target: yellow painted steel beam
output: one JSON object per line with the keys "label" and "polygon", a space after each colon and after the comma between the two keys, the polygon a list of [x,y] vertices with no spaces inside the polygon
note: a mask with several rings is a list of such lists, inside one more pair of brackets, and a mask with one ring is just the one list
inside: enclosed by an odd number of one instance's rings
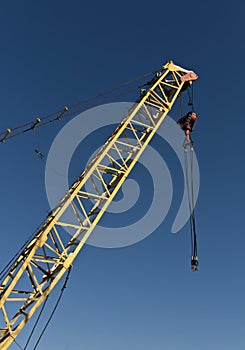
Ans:
{"label": "yellow painted steel beam", "polygon": [[[140,101],[131,108],[128,114],[123,120],[90,162],[87,167],[73,184],[58,205],[53,209],[39,229],[9,269],[2,281],[0,287],[0,307],[3,325],[0,325],[0,349],[7,349],[65,273],[69,269],[77,255],[84,245],[132,169],[154,135],[186,84],[191,84],[197,77],[193,72],[182,68],[169,61],[151,82],[150,86],[141,97]],[[74,214],[75,222],[70,222],[63,217],[70,209]],[[68,227],[72,232],[72,237],[63,230]]]}

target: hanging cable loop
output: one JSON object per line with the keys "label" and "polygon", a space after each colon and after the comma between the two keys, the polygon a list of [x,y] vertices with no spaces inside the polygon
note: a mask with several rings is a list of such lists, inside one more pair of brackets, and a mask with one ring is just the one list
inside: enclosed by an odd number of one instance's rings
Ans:
{"label": "hanging cable loop", "polygon": [[197,247],[197,236],[196,232],[195,211],[194,183],[193,170],[193,152],[194,154],[193,142],[187,142],[186,139],[183,145],[184,149],[185,176],[186,178],[186,186],[188,197],[188,203],[190,215],[190,220],[189,218],[190,225],[191,247],[191,271],[197,271],[199,263],[198,264]]}

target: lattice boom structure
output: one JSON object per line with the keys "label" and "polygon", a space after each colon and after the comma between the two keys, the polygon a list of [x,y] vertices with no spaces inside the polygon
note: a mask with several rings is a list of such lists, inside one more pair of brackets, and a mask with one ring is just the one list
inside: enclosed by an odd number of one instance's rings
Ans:
{"label": "lattice boom structure", "polygon": [[[144,91],[139,102],[135,104],[85,169],[73,184],[57,206],[52,210],[34,236],[27,244],[3,277],[0,287],[0,309],[2,314],[0,318],[0,349],[7,349],[68,269],[83,246],[123,183],[161,124],[180,93],[189,84],[198,77],[195,73],[177,66],[170,60],[151,81],[148,90]],[[68,211],[72,211],[75,219],[70,221],[66,219]],[[72,236],[65,231],[68,226]]]}

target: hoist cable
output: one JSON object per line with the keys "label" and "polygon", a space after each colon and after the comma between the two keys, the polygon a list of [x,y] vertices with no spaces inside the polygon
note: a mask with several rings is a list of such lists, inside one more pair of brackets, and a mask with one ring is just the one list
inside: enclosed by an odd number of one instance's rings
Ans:
{"label": "hoist cable", "polygon": [[185,172],[186,184],[188,199],[188,203],[190,215],[189,219],[190,225],[191,244],[191,247],[193,247],[193,230],[192,213],[192,208],[190,196],[190,190],[189,179],[188,162],[188,157],[187,146],[188,145],[184,144],[184,154]]}
{"label": "hoist cable", "polygon": [[148,76],[154,73],[156,71],[152,71],[147,73],[146,73],[133,79],[121,84],[117,86],[104,91],[104,92],[99,93],[91,97],[76,103],[73,104],[69,107],[71,108],[75,107],[78,105],[86,103],[99,97],[110,93],[115,91],[119,89],[127,86],[132,84],[137,81],[147,77]]}
{"label": "hoist cable", "polygon": [[50,316],[47,321],[33,349],[34,350],[36,350],[37,347],[48,326],[58,306],[63,294],[68,282],[71,271],[71,265],[68,269],[68,270],[65,281],[60,293],[59,298],[58,298],[54,307],[50,315]]}
{"label": "hoist cable", "polygon": [[[125,91],[118,94],[117,94],[105,99],[102,99],[98,101],[97,102],[84,107],[82,107],[71,112],[65,114],[60,118],[58,119],[60,120],[86,110],[89,108],[91,108],[103,103],[107,102],[113,99],[124,95],[130,92],[135,90],[135,88],[132,88]],[[44,126],[57,120],[57,118],[55,118],[51,120],[41,124],[37,127],[41,126]]]}
{"label": "hoist cable", "polygon": [[46,219],[42,221],[42,223],[38,226],[21,247],[14,255],[10,260],[0,272],[0,281],[1,281],[7,276],[11,269],[13,261],[19,256],[24,249],[31,241],[36,235],[38,232],[43,226],[44,225],[47,218]]}
{"label": "hoist cable", "polygon": [[[190,214],[190,220],[189,218],[190,225],[191,243],[192,251],[192,255],[193,257],[197,257],[197,243],[196,228],[195,219],[194,198],[194,188],[193,167],[193,146],[184,144],[184,157],[185,169],[186,183],[188,198],[188,203]],[[189,176],[188,155],[187,148],[188,150],[188,145],[190,148],[190,179]]]}
{"label": "hoist cable", "polygon": [[191,87],[192,101],[192,112],[194,112],[194,87],[192,83]]}
{"label": "hoist cable", "polygon": [[41,317],[42,314],[46,305],[48,298],[49,295],[48,295],[45,300],[40,311],[36,321],[31,331],[26,343],[24,349],[22,350],[26,350],[29,343],[37,326]]}
{"label": "hoist cable", "polygon": [[194,104],[193,100],[194,96],[193,89],[193,83],[192,85],[188,87],[187,91],[189,100],[188,105],[191,106],[191,112],[194,112]]}
{"label": "hoist cable", "polygon": [[[13,257],[7,264],[0,272],[0,280],[1,280],[9,273],[10,269],[7,268],[11,267],[12,263],[24,248],[31,240],[35,235],[37,231],[41,226],[40,226],[34,231],[36,232],[32,233],[28,240],[27,240]],[[84,107],[70,113],[61,117],[63,118],[67,117],[85,110],[88,108],[93,108],[91,107],[97,106],[98,103],[103,103],[108,102],[111,98],[107,98],[107,99],[100,100],[99,102],[92,104],[91,103],[88,107]],[[56,121],[57,118],[50,120],[40,124],[39,123],[37,127],[41,127],[53,122]],[[115,98],[127,93],[130,91],[134,90],[134,88],[130,88],[126,92],[115,95],[112,98]],[[15,137],[21,134],[26,131],[21,131],[17,133],[8,137],[8,139]]]}
{"label": "hoist cable", "polygon": [[23,348],[16,340],[12,335],[10,335],[13,340],[13,341],[19,349],[24,350]]}
{"label": "hoist cable", "polygon": [[[76,103],[70,105],[69,107],[72,108],[78,105],[84,104],[90,101],[99,97],[107,94],[123,87],[129,85],[135,81],[139,80],[144,77],[149,75],[153,73],[151,72],[150,72],[138,77],[137,77],[134,79],[109,89],[102,92],[94,95],[86,99],[84,99]],[[26,127],[27,126],[32,125],[36,123],[36,119],[31,121],[20,125],[9,130],[14,131],[20,128]],[[44,120],[55,115],[59,114],[63,112],[63,109],[60,109],[52,113],[46,115],[42,117],[42,120]],[[0,131],[0,135],[4,134],[7,132],[5,131],[1,132]]]}
{"label": "hoist cable", "polygon": [[[37,347],[49,324],[60,302],[62,296],[67,285],[71,271],[71,265],[68,269],[67,275],[59,296],[53,309],[42,331],[37,340],[33,349],[34,350],[36,350]],[[33,327],[27,340],[26,344],[24,348],[19,344],[13,336],[11,336],[14,342],[18,347],[18,348],[22,350],[26,350],[29,343],[34,332],[36,327],[37,327],[38,323],[46,305],[48,298],[48,296],[47,296],[43,304],[36,321]]]}
{"label": "hoist cable", "polygon": [[[137,81],[142,79],[154,73],[154,71],[151,71],[119,85],[92,96],[86,99],[80,101],[58,110],[57,111],[44,116],[41,118],[36,118],[36,119],[13,128],[10,128],[0,133],[3,137],[0,140],[2,143],[25,132],[33,130],[40,126],[40,123],[45,120],[49,119],[54,116],[57,116],[51,120],[46,122],[47,123],[42,123],[43,126],[48,124],[50,122],[63,119],[63,115],[70,116],[81,111],[92,107],[90,105],[81,108],[75,111],[69,112],[71,113],[66,113],[68,110],[78,106],[84,105],[89,102],[94,100],[102,96],[107,95],[115,91],[123,88],[132,84]],[[114,98],[126,94],[123,92],[115,96],[107,97],[106,101],[112,100]],[[25,128],[26,127],[30,127],[20,131],[10,136],[10,134],[14,131]],[[97,103],[92,105],[93,106],[103,102],[97,100]],[[130,91],[126,91],[127,94]]]}
{"label": "hoist cable", "polygon": [[190,157],[191,177],[191,187],[192,211],[192,218],[193,226],[194,244],[194,256],[198,255],[197,254],[197,250],[196,233],[195,217],[195,213],[194,202],[195,201],[194,194],[194,184],[193,167],[193,147],[191,144],[190,149]]}
{"label": "hoist cable", "polygon": [[179,98],[180,103],[179,104],[179,120],[182,116],[182,93],[180,93]]}
{"label": "hoist cable", "polygon": [[[135,90],[135,88],[132,88],[113,96],[106,99],[100,100],[95,103],[81,108],[71,112],[63,115],[64,116],[59,116],[53,119],[46,121],[42,123],[41,122],[36,125],[35,128],[29,128],[25,130],[20,131],[12,135],[8,136],[5,140],[6,141],[22,134],[29,131],[36,129],[40,127],[46,126],[51,123],[62,120],[63,119],[66,117],[69,117],[73,115],[86,110],[89,108],[91,108],[97,106],[102,103],[108,102],[115,98],[122,96],[130,92]],[[0,141],[1,143],[1,139]]]}

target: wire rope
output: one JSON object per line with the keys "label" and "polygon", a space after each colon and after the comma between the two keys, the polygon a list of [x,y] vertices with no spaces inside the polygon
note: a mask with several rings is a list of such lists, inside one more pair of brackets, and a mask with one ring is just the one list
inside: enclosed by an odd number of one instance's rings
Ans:
{"label": "wire rope", "polygon": [[[70,116],[97,105],[102,103],[107,102],[117,97],[124,95],[128,93],[134,89],[129,89],[118,94],[108,97],[105,99],[100,100],[95,103],[84,106],[89,102],[97,99],[100,97],[105,96],[113,92],[121,89],[133,84],[133,83],[138,81],[154,73],[154,71],[146,73],[135,78],[99,93],[75,103],[58,110],[55,112],[45,115],[41,118],[37,118],[29,122],[20,125],[13,128],[9,128],[4,131],[0,132],[0,142],[3,143],[8,140],[18,136],[29,131],[32,131],[41,126],[44,126],[48,124],[62,119],[66,116]],[[67,112],[78,106],[82,107],[68,113]]]}
{"label": "wire rope", "polygon": [[60,293],[59,298],[58,298],[54,307],[43,329],[39,337],[36,342],[35,346],[34,346],[33,350],[36,350],[37,347],[47,328],[58,306],[63,295],[64,291],[67,286],[67,285],[71,271],[71,265],[68,269],[67,275],[63,286]]}

